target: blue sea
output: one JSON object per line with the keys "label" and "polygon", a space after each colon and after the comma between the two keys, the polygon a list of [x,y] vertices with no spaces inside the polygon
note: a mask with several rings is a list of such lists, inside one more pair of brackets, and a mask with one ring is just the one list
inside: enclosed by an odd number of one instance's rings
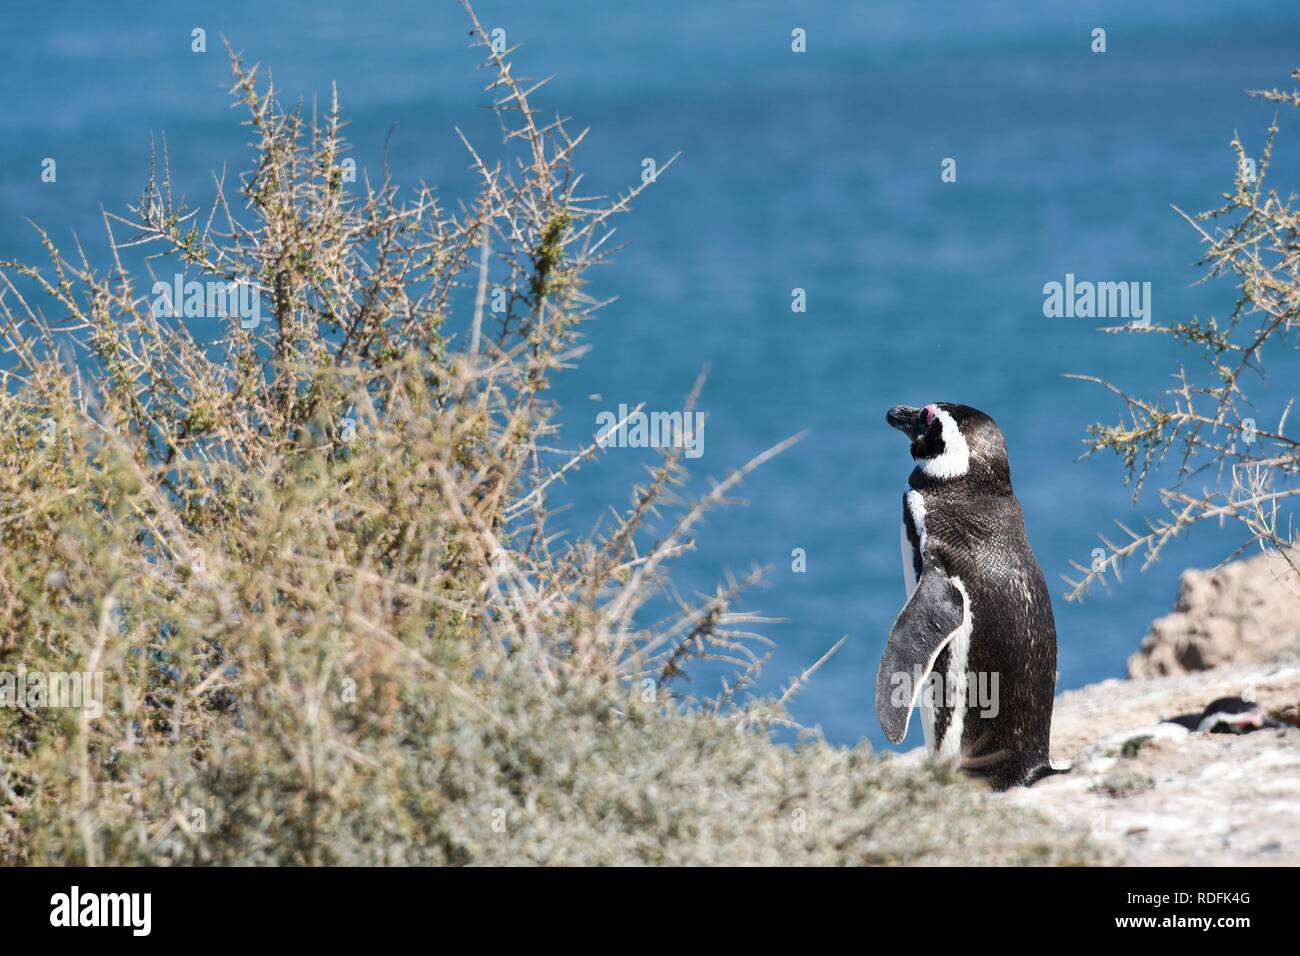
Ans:
{"label": "blue sea", "polygon": [[[1118,419],[1120,404],[1100,387],[1064,378],[1069,373],[1095,374],[1150,396],[1171,385],[1176,363],[1200,358],[1155,336],[1101,334],[1101,319],[1044,318],[1044,283],[1078,280],[1149,282],[1155,323],[1229,313],[1235,297],[1230,280],[1197,285],[1198,235],[1172,209],[1209,209],[1232,184],[1234,132],[1256,158],[1276,108],[1243,91],[1290,85],[1300,61],[1300,4],[1287,0],[1240,4],[1191,0],[1062,4],[913,0],[612,3],[607,0],[482,1],[480,19],[519,44],[516,73],[555,77],[536,103],[592,130],[577,157],[589,192],[611,193],[640,181],[643,160],[682,156],[619,224],[617,256],[592,276],[594,295],[619,297],[587,330],[590,351],[556,387],[569,448],[591,440],[599,413],[624,404],[677,410],[706,367],[704,455],[691,462],[692,492],[795,432],[807,439],[754,474],[741,489],[747,504],[711,514],[674,579],[688,597],[756,563],[772,567],[766,586],[749,592],[744,607],[783,620],[758,628],[776,642],[760,691],[776,691],[846,634],[846,644],[793,700],[793,716],[839,743],[884,742],[871,703],[876,665],[903,596],[898,539],[902,489],[911,465],[905,440],[882,421],[889,405],[952,401],[981,407],[1002,424],[1030,537],[1055,597],[1062,690],[1121,674],[1152,619],[1171,610],[1181,568],[1216,565],[1244,541],[1233,527],[1199,527],[1145,574],[1130,564],[1124,580],[1079,605],[1062,599],[1070,559],[1087,562],[1099,534],[1160,511],[1152,494],[1133,502],[1116,459],[1078,460],[1087,424]],[[100,3],[6,3],[0,13],[0,258],[39,258],[40,246],[26,216],[66,244],[74,232],[104,262],[100,208],[122,211],[144,185],[151,139],[166,140],[176,187],[200,205],[212,195],[212,169],[242,169],[248,137],[226,95],[230,72],[220,38],[271,69],[282,98],[326,103],[336,82],[359,164],[377,173],[386,153],[397,182],[437,184],[446,203],[471,195],[474,180],[454,125],[491,156],[500,139],[463,12],[455,2]],[[654,451],[611,448],[564,487],[558,525],[580,536],[611,506],[623,507]],[[1275,175],[1284,192],[1296,188],[1300,112],[1282,109]],[[1296,384],[1295,355],[1275,354],[1259,390],[1267,406]],[[716,674],[699,672],[685,689],[712,694]],[[57,183],[40,182],[43,158],[57,158]],[[207,53],[190,52],[193,29],[207,30]],[[940,181],[943,160],[956,160],[956,182]],[[806,290],[806,312],[791,311],[793,289]],[[806,53],[790,50],[794,29],[806,31]],[[1106,52],[1092,52],[1095,28],[1106,30]],[[806,553],[806,572],[792,571],[793,549]]]}

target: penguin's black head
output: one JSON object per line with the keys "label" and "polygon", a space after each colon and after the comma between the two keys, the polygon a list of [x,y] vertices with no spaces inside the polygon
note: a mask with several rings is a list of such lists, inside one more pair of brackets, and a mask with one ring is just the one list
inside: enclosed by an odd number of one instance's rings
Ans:
{"label": "penguin's black head", "polygon": [[991,417],[971,407],[952,403],[933,403],[921,408],[897,404],[887,412],[886,422],[911,438],[911,454],[925,474],[933,478],[954,478],[976,471],[1009,481],[1010,477],[1004,439],[997,425]]}

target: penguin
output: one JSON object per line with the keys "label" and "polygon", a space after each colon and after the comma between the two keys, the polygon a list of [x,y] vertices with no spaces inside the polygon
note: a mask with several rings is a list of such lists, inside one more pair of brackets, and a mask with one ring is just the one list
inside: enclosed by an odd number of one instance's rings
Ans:
{"label": "penguin", "polygon": [[1266,728],[1284,729],[1290,726],[1271,717],[1256,703],[1247,701],[1240,697],[1225,697],[1214,700],[1199,713],[1179,715],[1163,722],[1177,724],[1193,732],[1243,734]]}
{"label": "penguin", "polygon": [[1057,646],[1053,610],[1042,572],[1026,537],[1022,511],[1013,491],[1004,437],[992,418],[971,406],[935,402],[922,408],[898,405],[888,411],[885,422],[909,437],[914,465],[904,495],[901,539],[908,599],[892,627],[876,678],[877,717],[890,742],[900,743],[906,735],[914,706],[920,704],[927,748],[937,758],[987,780],[995,790],[1031,785],[1049,774],[1067,772],[1070,765],[1051,763],[1049,749],[1056,676]]}

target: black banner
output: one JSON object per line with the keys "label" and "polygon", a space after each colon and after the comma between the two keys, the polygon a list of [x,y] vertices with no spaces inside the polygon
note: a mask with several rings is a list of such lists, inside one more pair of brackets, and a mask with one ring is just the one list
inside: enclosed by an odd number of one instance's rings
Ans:
{"label": "black banner", "polygon": [[895,924],[905,933],[940,922],[946,932],[987,931],[995,925],[1021,939],[1073,940],[1099,936],[1172,938],[1195,934],[1227,942],[1260,929],[1276,933],[1290,923],[1294,870],[1103,869],[1078,869],[709,871],[700,870],[600,872],[572,869],[542,873],[521,869],[362,870],[358,869],[23,869],[0,871],[0,910],[6,917],[6,941],[17,944],[35,937],[100,936],[128,945],[165,941],[183,944],[247,934],[327,944],[374,940],[377,933],[420,933],[437,924],[461,934],[480,926],[496,944],[514,934],[534,940],[539,932],[571,931],[590,943],[593,923],[640,934],[661,918],[675,924],[688,917],[694,943],[710,924],[720,939],[732,940],[755,911],[818,934],[846,917],[872,925]]}

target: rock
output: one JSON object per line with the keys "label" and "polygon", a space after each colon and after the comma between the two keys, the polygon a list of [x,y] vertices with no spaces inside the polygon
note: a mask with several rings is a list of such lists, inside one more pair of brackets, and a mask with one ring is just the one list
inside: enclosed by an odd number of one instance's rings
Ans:
{"label": "rock", "polygon": [[1126,730],[1105,737],[1091,748],[1089,752],[1090,759],[1087,765],[1090,769],[1105,770],[1116,764],[1119,759],[1134,757],[1142,747],[1153,741],[1182,739],[1190,732],[1178,724],[1164,723],[1156,723],[1148,726]]}
{"label": "rock", "polygon": [[[1300,648],[1300,577],[1280,555],[1261,555],[1242,561],[1235,561],[1210,571],[1190,569],[1181,574],[1179,592],[1174,612],[1156,620],[1137,652],[1128,661],[1128,671],[1133,678],[1190,673],[1227,665],[1265,662]],[[1300,566],[1300,552],[1292,559]]]}

